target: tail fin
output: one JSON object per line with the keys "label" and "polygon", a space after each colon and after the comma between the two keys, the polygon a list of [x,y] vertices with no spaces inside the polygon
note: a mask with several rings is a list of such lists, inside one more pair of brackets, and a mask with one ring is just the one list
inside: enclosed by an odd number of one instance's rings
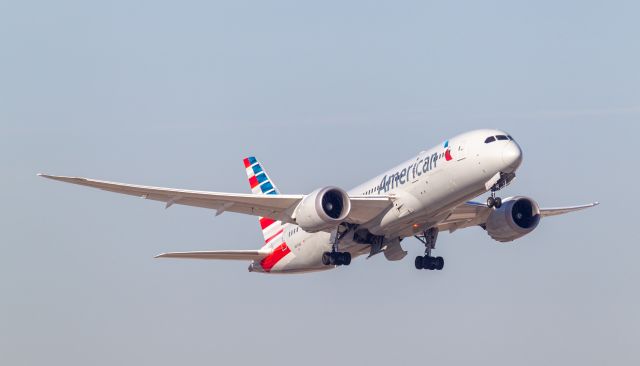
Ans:
{"label": "tail fin", "polygon": [[[279,194],[279,191],[273,183],[261,164],[255,157],[251,156],[244,159],[244,164],[251,189],[254,194]],[[283,226],[281,221],[277,221],[271,218],[264,217],[260,217],[259,221],[265,241],[266,245],[274,248],[282,243],[281,239],[283,231]]]}
{"label": "tail fin", "polygon": [[244,163],[252,192],[255,194],[279,194],[279,192],[260,163],[255,157],[248,157],[244,159]]}

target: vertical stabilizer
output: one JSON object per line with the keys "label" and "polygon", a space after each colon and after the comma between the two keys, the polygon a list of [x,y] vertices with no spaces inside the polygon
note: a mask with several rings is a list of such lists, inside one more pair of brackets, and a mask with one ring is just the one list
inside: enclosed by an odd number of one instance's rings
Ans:
{"label": "vertical stabilizer", "polygon": [[[255,157],[251,156],[244,159],[244,164],[251,189],[254,194],[279,194],[278,190],[259,161]],[[265,241],[266,245],[271,248],[275,248],[283,242],[282,238],[283,226],[281,221],[277,221],[271,218],[264,217],[260,217],[259,221]]]}

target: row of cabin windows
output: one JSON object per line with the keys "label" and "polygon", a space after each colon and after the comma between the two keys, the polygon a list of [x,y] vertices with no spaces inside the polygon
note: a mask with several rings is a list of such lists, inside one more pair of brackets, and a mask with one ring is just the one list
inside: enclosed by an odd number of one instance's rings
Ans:
{"label": "row of cabin windows", "polygon": [[300,229],[301,228],[297,227],[293,229],[288,232],[288,237],[290,237],[294,234],[298,232]]}
{"label": "row of cabin windows", "polygon": [[497,140],[503,141],[504,140],[513,140],[513,138],[509,135],[499,135],[495,136],[490,136],[485,140],[485,144],[488,144],[493,142]]}

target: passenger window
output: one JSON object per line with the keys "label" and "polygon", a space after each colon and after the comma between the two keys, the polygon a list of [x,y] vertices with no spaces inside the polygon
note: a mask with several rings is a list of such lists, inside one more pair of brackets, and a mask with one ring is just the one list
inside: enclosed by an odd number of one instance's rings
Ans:
{"label": "passenger window", "polygon": [[496,136],[497,140],[508,140],[507,136],[503,135],[498,135]]}
{"label": "passenger window", "polygon": [[485,140],[486,145],[487,144],[493,142],[496,140],[495,137],[491,136],[489,137]]}

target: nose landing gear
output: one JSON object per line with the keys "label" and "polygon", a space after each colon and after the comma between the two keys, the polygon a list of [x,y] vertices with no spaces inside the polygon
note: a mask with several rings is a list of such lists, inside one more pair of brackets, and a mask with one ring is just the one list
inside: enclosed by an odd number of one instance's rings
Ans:
{"label": "nose landing gear", "polygon": [[496,192],[508,186],[515,177],[515,173],[506,173],[500,172],[499,178],[493,186],[491,186],[491,196],[487,198],[487,206],[490,208],[494,208],[499,209],[502,205],[502,200],[500,197],[496,197]]}
{"label": "nose landing gear", "polygon": [[491,196],[487,198],[487,206],[490,208],[494,208],[499,209],[502,205],[502,199],[499,197],[495,197],[495,191],[491,191]]}
{"label": "nose landing gear", "polygon": [[442,270],[444,266],[444,259],[441,257],[435,257],[431,256],[431,251],[435,249],[435,245],[437,240],[438,232],[438,228],[431,228],[431,229],[424,231],[422,236],[414,236],[425,245],[425,255],[416,257],[415,261],[415,265],[416,269],[420,270],[424,269],[431,270]]}

